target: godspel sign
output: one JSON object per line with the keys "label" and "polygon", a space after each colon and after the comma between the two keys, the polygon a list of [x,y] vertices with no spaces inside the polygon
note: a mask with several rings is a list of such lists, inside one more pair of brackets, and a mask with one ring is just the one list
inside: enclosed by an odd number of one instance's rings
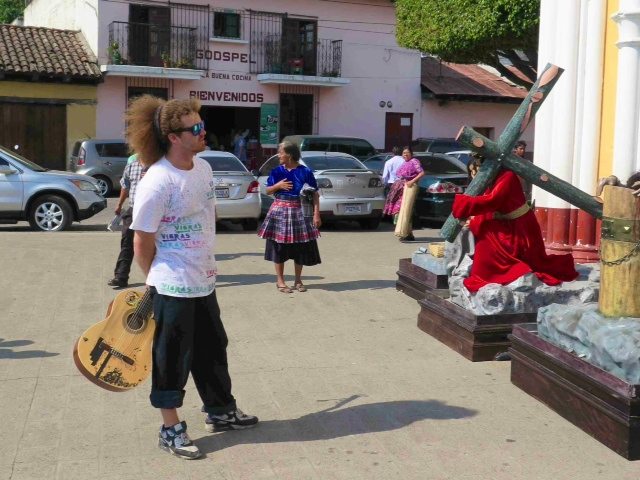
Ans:
{"label": "godspel sign", "polygon": [[278,104],[261,104],[260,121],[260,142],[262,146],[275,147],[278,143],[278,127],[279,123],[278,108]]}

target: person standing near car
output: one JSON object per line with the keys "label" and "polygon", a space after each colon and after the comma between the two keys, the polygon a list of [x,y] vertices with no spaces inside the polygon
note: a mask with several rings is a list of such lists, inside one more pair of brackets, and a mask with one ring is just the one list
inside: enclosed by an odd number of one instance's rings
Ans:
{"label": "person standing near car", "polygon": [[[393,216],[394,224],[397,224],[396,231],[407,231],[408,235],[400,236],[399,240],[403,242],[415,240],[412,232],[411,223],[413,203],[408,206],[408,210],[403,217],[403,225],[398,225],[398,219],[402,204],[403,197],[405,193],[405,188],[417,188],[415,185],[425,174],[420,161],[413,157],[413,152],[409,146],[403,148],[402,156],[404,161],[396,172],[397,179],[392,186],[387,197],[383,212],[384,214]],[[415,199],[416,190],[413,194]]]}
{"label": "person standing near car", "polygon": [[402,152],[401,147],[395,146],[392,150],[393,156],[386,161],[384,165],[382,177],[384,188],[384,195],[386,198],[392,186],[398,178],[396,174],[399,167],[404,163],[404,159],[401,154]]}
{"label": "person standing near car", "polygon": [[[299,163],[301,155],[299,147],[291,141],[285,141],[280,144],[278,150],[278,158],[280,165],[272,170],[267,181],[267,194],[276,196],[257,235],[266,240],[264,259],[274,262],[277,279],[276,286],[280,293],[292,293],[292,289],[286,285],[284,277],[284,263],[288,260],[293,260],[295,272],[294,289],[302,293],[307,290],[301,279],[303,266],[311,266],[322,263],[316,241],[319,235],[318,229],[321,225],[318,188],[315,178],[311,169]],[[313,213],[311,218],[305,217],[302,207],[300,195],[305,185],[313,192]]]}
{"label": "person standing near car", "polygon": [[[115,266],[113,278],[106,283],[110,286],[120,288],[127,287],[131,266],[134,256],[134,247],[133,242],[134,236],[134,232],[130,227],[132,220],[133,208],[135,195],[138,183],[144,175],[145,169],[137,158],[137,153],[130,157],[133,161],[125,167],[120,183],[121,187],[120,194],[114,213],[120,215],[122,223],[120,252]],[[123,204],[128,197],[128,208],[123,212]]]}
{"label": "person standing near car", "polygon": [[217,271],[214,253],[215,236],[215,189],[210,164],[194,155],[205,148],[205,128],[199,113],[200,106],[196,99],[166,101],[145,94],[131,103],[126,113],[127,137],[132,148],[138,152],[147,170],[137,189],[133,212],[134,249],[137,262],[147,277],[145,281],[153,294],[153,309],[156,326],[153,342],[152,382],[150,400],[153,407],[160,409],[163,421],[159,434],[159,448],[186,459],[198,458],[202,453],[187,435],[187,423],[179,420],[177,409],[183,405],[184,388],[191,373],[207,414],[205,425],[207,432],[247,428],[258,424],[258,417],[244,414],[238,407],[232,392],[226,351],[228,340],[221,318],[215,288]]}

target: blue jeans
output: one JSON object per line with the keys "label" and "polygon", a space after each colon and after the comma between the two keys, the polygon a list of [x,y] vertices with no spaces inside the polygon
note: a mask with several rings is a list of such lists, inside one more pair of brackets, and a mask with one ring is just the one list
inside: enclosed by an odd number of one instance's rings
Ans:
{"label": "blue jeans", "polygon": [[155,293],[153,301],[154,318],[156,322],[153,349],[152,387],[150,397],[152,406],[165,409],[178,408],[182,406],[185,393],[184,389],[190,372],[207,413],[220,414],[236,409],[236,403],[231,391],[231,381],[229,373],[226,350],[228,339],[220,317],[220,312],[215,291],[206,297],[186,298],[166,296]]}

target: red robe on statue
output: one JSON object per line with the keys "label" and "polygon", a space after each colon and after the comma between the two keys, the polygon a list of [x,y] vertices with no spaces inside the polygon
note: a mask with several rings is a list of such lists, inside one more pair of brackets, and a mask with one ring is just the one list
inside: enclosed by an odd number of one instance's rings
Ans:
{"label": "red robe on statue", "polygon": [[463,283],[469,291],[475,292],[489,283],[508,284],[531,271],[543,282],[549,285],[557,285],[564,281],[576,280],[578,276],[571,254],[547,256],[540,227],[532,210],[514,220],[494,219],[494,213],[505,214],[511,213],[526,203],[520,182],[516,174],[508,170],[502,170],[498,175],[493,186],[489,187],[482,196],[456,195],[453,206],[453,216],[459,219],[465,219],[473,216],[469,227],[475,238],[475,251],[470,275]]}

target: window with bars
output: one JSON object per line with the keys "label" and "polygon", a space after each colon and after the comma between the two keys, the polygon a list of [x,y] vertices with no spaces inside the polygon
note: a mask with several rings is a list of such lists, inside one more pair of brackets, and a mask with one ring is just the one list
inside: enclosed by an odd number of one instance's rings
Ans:
{"label": "window with bars", "polygon": [[241,35],[240,27],[241,19],[239,13],[223,12],[215,12],[213,22],[213,36],[225,38],[240,39]]}

